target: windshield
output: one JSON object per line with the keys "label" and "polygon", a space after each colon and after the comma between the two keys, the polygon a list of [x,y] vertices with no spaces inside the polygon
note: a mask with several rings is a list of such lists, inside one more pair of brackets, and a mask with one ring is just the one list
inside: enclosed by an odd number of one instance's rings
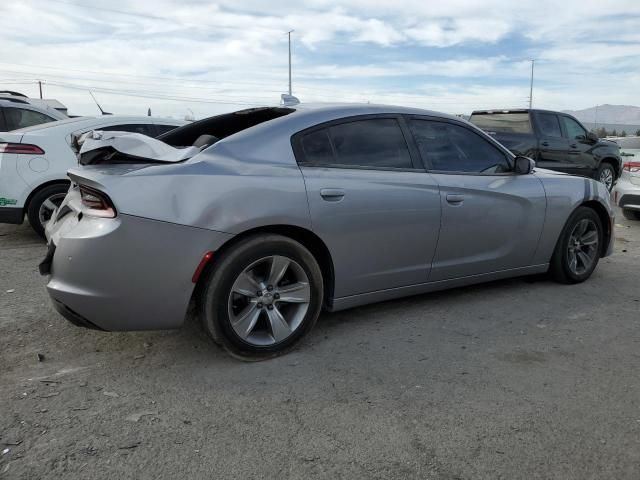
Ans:
{"label": "windshield", "polygon": [[528,112],[515,112],[513,113],[476,113],[472,114],[470,121],[480,128],[486,131],[512,133],[532,133],[532,129]]}

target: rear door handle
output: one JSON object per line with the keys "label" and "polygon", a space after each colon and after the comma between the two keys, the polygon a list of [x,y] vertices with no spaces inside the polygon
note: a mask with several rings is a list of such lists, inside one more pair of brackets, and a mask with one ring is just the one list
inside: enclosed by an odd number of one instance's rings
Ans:
{"label": "rear door handle", "polygon": [[449,204],[455,205],[459,205],[463,203],[464,199],[464,195],[458,194],[446,194],[446,199]]}
{"label": "rear door handle", "polygon": [[320,190],[320,194],[323,199],[327,201],[338,201],[342,200],[345,195],[345,191],[343,189],[331,188],[324,188]]}
{"label": "rear door handle", "polygon": [[549,145],[549,143],[545,141],[543,141],[542,143],[541,141],[541,146],[548,147]]}

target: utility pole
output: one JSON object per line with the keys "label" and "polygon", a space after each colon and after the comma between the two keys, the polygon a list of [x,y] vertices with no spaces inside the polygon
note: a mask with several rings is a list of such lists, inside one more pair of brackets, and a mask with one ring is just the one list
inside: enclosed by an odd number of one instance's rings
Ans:
{"label": "utility pole", "polygon": [[43,99],[42,86],[42,81],[40,80],[38,80],[39,87],[39,91],[40,99]]}
{"label": "utility pole", "polygon": [[529,105],[529,109],[533,108],[532,107],[533,86],[534,76],[534,65],[535,61],[533,58],[531,61],[531,73],[530,88]]}
{"label": "utility pole", "polygon": [[292,75],[291,54],[291,33],[295,32],[293,30],[287,32],[288,36],[288,65],[289,83],[289,87],[288,92],[291,97],[292,94]]}

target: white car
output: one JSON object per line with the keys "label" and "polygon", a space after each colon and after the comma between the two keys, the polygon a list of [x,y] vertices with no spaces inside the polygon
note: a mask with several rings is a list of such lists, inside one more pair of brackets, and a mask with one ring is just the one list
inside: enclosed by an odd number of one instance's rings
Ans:
{"label": "white car", "polygon": [[22,224],[26,213],[30,224],[39,235],[44,236],[44,227],[57,207],[66,195],[70,182],[66,174],[67,170],[77,165],[75,142],[80,135],[93,130],[122,131],[140,133],[155,137],[186,123],[180,120],[148,117],[114,116],[110,115],[97,117],[80,117],[57,121],[8,132],[0,132],[0,223]]}
{"label": "white car", "polygon": [[621,175],[616,184],[613,191],[613,196],[614,202],[621,208],[625,218],[632,220],[640,220],[640,137],[631,137],[624,139],[616,140],[621,146],[621,154],[623,163],[623,167]]}

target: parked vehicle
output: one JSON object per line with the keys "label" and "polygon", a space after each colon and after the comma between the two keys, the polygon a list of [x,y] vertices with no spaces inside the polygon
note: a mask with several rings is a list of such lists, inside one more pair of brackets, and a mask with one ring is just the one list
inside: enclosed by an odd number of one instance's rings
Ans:
{"label": "parked vehicle", "polygon": [[0,132],[11,131],[32,126],[60,120],[67,119],[67,115],[50,106],[42,100],[31,99],[24,95],[17,92],[5,91],[0,91]]}
{"label": "parked vehicle", "polygon": [[156,136],[186,123],[180,120],[146,117],[110,116],[81,117],[52,122],[10,132],[0,132],[0,223],[8,223],[21,224],[26,214],[30,224],[37,233],[44,236],[44,226],[50,218],[53,211],[62,201],[70,185],[66,172],[70,168],[77,165],[77,161],[73,143],[83,133],[96,129],[138,132],[147,135]]}
{"label": "parked vehicle", "polygon": [[368,105],[299,105],[294,108],[257,108],[209,118],[177,129],[155,139],[124,133],[88,134],[81,147],[80,166],[68,172],[74,184],[46,229],[50,252],[40,266],[55,308],[76,325],[107,330],[137,330],[181,327],[190,302],[196,305],[208,334],[234,355],[244,358],[263,358],[287,352],[314,326],[322,307],[334,311],[394,298],[514,276],[550,272],[560,283],[579,283],[589,278],[600,258],[612,252],[612,213],[606,186],[596,181],[535,168],[532,159],[517,156],[465,120],[419,109]]}
{"label": "parked vehicle", "polygon": [[613,193],[615,202],[622,210],[624,217],[630,220],[640,220],[640,137],[627,137],[614,139],[621,146],[621,155],[623,159],[623,165],[622,174],[615,187]]}
{"label": "parked vehicle", "polygon": [[613,142],[599,139],[596,135],[589,131],[576,119],[570,115],[560,112],[533,109],[501,110],[473,111],[470,121],[491,135],[515,154],[527,156],[535,160],[537,166],[571,174],[593,178],[605,184],[610,192],[622,169],[619,147]]}

